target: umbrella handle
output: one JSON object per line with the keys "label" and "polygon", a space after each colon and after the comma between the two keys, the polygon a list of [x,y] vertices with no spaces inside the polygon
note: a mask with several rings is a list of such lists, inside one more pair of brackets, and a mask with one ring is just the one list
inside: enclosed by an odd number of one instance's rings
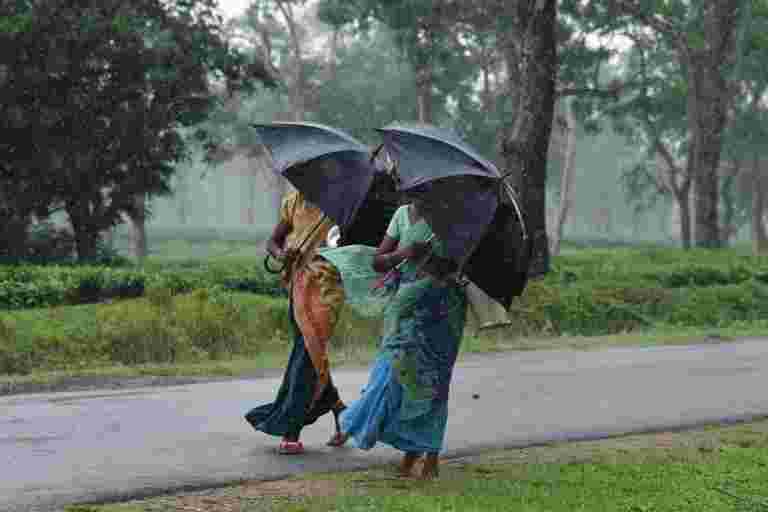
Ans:
{"label": "umbrella handle", "polygon": [[271,253],[267,252],[267,253],[263,260],[263,265],[266,272],[270,274],[279,274],[285,270],[286,266],[284,263],[278,270],[274,269],[269,266],[269,260],[273,257]]}
{"label": "umbrella handle", "polygon": [[380,144],[372,153],[370,159],[370,163],[372,164],[378,156],[384,147],[384,144]]}
{"label": "umbrella handle", "polygon": [[[305,237],[302,241],[298,247],[298,251],[302,250],[309,239],[322,224],[326,217],[324,213],[319,221]],[[279,274],[283,272],[287,267],[287,263],[284,263],[282,267],[278,270],[270,268],[268,263],[271,256],[268,250],[263,262],[263,264],[266,271],[271,274]]]}

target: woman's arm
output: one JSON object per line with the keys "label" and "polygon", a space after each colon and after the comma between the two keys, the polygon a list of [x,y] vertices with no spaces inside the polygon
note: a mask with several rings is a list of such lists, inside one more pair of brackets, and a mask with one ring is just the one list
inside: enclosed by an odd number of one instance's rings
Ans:
{"label": "woman's arm", "polygon": [[386,272],[400,264],[403,260],[408,259],[414,260],[419,258],[429,250],[430,244],[426,242],[416,242],[406,247],[398,248],[398,240],[385,235],[377,250],[373,260],[373,269],[378,272]]}
{"label": "woman's arm", "polygon": [[284,247],[286,239],[291,230],[291,226],[286,222],[281,220],[275,227],[267,245],[267,251],[275,257],[282,260],[285,256],[285,252]]}

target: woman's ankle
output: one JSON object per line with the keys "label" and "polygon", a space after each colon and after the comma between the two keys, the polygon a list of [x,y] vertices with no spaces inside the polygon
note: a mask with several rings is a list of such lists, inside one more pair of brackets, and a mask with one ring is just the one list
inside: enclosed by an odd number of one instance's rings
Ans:
{"label": "woman's ankle", "polygon": [[399,471],[400,475],[406,477],[412,476],[412,472],[415,465],[422,456],[422,453],[418,452],[406,452],[403,456],[400,464]]}
{"label": "woman's ankle", "polygon": [[439,477],[439,453],[427,453],[424,458],[421,476],[422,479],[431,479]]}

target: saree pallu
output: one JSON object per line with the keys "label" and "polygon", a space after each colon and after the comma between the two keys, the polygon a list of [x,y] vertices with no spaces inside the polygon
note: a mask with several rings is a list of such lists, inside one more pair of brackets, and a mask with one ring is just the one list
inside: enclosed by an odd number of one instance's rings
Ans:
{"label": "saree pallu", "polygon": [[277,436],[298,435],[303,427],[312,424],[320,417],[342,405],[338,391],[332,382],[328,357],[328,345],[344,302],[344,293],[338,272],[327,261],[316,259],[301,268],[294,271],[290,297],[290,319],[294,342],[285,373],[275,402],[254,408],[244,416],[255,430]]}

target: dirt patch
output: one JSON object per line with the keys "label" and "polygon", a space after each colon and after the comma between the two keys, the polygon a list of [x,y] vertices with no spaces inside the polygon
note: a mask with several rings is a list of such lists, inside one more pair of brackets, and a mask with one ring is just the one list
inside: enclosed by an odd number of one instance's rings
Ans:
{"label": "dirt patch", "polygon": [[339,481],[319,479],[317,480],[288,480],[268,482],[257,482],[245,484],[241,489],[241,495],[245,497],[272,496],[285,497],[334,497],[339,495],[340,491]]}

